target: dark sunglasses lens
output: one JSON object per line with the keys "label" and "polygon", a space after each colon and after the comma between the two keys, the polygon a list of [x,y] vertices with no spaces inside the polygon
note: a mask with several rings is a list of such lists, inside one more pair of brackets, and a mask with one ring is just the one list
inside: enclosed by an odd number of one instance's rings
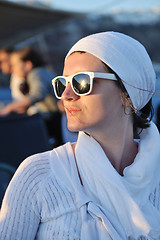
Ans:
{"label": "dark sunglasses lens", "polygon": [[90,88],[90,76],[86,74],[78,74],[74,76],[72,80],[72,84],[74,89],[76,92],[76,93],[80,94],[84,94],[88,92],[89,92]]}
{"label": "dark sunglasses lens", "polygon": [[55,83],[55,87],[56,93],[58,97],[61,97],[66,87],[66,80],[63,78],[60,78],[56,79]]}

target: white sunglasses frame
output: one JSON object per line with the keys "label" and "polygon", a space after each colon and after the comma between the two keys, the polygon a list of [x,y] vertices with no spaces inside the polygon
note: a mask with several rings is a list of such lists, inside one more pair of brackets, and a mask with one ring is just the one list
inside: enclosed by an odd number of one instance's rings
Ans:
{"label": "white sunglasses frame", "polygon": [[[55,83],[58,78],[64,78],[66,81],[66,87],[68,83],[70,83],[73,91],[76,95],[80,96],[84,96],[90,94],[92,90],[93,84],[93,79],[96,78],[112,80],[117,80],[117,78],[114,73],[110,73],[94,72],[78,72],[78,73],[68,76],[59,76],[55,77],[52,81],[52,83],[54,90],[55,96],[59,99],[63,98],[62,97],[62,96],[60,97],[57,95],[56,90]],[[90,79],[90,90],[86,93],[84,93],[80,94],[76,92],[73,86],[72,81],[73,77],[79,74],[85,74],[89,75]]]}

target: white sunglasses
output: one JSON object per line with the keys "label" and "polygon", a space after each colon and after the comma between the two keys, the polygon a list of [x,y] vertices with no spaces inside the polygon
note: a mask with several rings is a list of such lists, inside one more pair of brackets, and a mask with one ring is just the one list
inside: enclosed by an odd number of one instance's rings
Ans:
{"label": "white sunglasses", "polygon": [[59,76],[55,77],[52,81],[52,84],[54,88],[55,96],[59,99],[63,98],[62,97],[62,95],[68,83],[70,83],[72,88],[72,89],[76,95],[80,96],[90,94],[92,90],[93,84],[93,79],[96,78],[106,79],[113,80],[117,80],[115,74],[111,73],[92,72],[91,72],[80,72],[73,75],[65,77],[66,76]]}

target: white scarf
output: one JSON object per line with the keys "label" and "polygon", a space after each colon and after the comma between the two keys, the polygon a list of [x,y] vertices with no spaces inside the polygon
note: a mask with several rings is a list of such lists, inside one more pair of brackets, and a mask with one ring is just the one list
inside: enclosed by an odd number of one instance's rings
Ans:
{"label": "white scarf", "polygon": [[[160,239],[160,212],[153,206],[149,200],[149,196],[160,182],[160,139],[158,131],[153,123],[152,123],[150,127],[142,132],[138,153],[133,164],[126,168],[125,168],[123,177],[118,174],[111,164],[100,145],[91,137],[80,131],[75,153],[78,167],[83,184],[83,187],[80,183],[75,164],[70,162],[72,169],[68,175],[76,193],[76,200],[81,212],[82,220],[81,240],[108,240],[112,239],[117,240],[123,240],[128,239],[132,240],[143,239]],[[69,155],[70,161],[73,161],[73,156]]]}

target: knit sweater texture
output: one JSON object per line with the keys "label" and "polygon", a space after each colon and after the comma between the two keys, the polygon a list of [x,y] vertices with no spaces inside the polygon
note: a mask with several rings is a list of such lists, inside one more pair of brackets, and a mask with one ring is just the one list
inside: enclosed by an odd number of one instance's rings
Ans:
{"label": "knit sweater texture", "polygon": [[[70,192],[63,184],[63,176],[61,176],[62,180],[60,182],[60,176],[56,176],[52,171],[55,162],[50,159],[50,152],[46,152],[32,156],[27,159],[21,164],[14,177],[10,183],[4,198],[0,216],[0,240],[32,240],[36,238],[38,240],[50,240],[54,239],[59,240],[76,240],[80,238],[81,220],[79,212],[75,201],[74,192]],[[66,147],[71,149],[71,145],[67,143]]]}

